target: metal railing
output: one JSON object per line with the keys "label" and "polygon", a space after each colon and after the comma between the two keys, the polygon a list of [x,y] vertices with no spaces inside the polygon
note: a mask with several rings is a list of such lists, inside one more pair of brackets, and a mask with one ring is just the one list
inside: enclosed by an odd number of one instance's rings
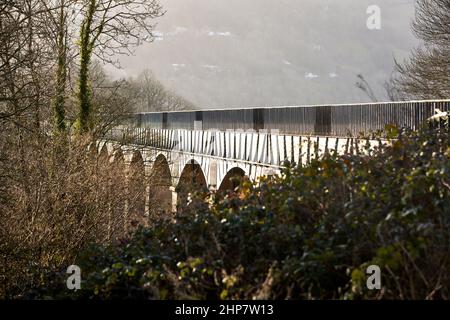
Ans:
{"label": "metal railing", "polygon": [[308,106],[297,106],[243,109],[182,111],[147,113],[141,113],[134,116],[136,126],[143,128],[166,129],[185,129],[189,130],[200,129],[206,130],[215,129],[223,131],[228,130],[275,130],[285,134],[343,136],[356,136],[384,130],[387,125],[392,125],[410,128],[414,130],[418,129],[424,122],[435,114],[437,109],[443,112],[450,112],[450,100],[433,100],[428,101],[393,102],[379,103],[351,104]]}

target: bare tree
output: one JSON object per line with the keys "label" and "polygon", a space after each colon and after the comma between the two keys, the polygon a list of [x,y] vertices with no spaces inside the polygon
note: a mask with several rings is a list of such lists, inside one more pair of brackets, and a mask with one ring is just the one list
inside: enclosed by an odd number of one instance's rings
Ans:
{"label": "bare tree", "polygon": [[143,41],[150,41],[153,39],[152,32],[153,27],[151,20],[163,14],[162,8],[156,0],[85,0],[80,10],[82,17],[79,41],[80,53],[79,81],[78,92],[79,106],[78,125],[81,132],[85,132],[91,129],[90,119],[92,110],[91,99],[91,89],[89,86],[89,68],[93,54],[105,62],[112,62],[111,58],[113,55],[132,52],[132,48],[138,45]]}
{"label": "bare tree", "polygon": [[[59,132],[70,132],[63,129],[77,117],[77,102],[74,94],[77,82],[73,77],[81,68],[73,63],[80,55],[78,48],[71,45],[80,26],[80,14],[86,10],[88,1],[68,0],[1,0],[0,5],[0,297],[11,297],[18,296],[42,282],[42,276],[46,271],[72,263],[79,250],[89,243],[104,243],[128,236],[125,227],[129,223],[124,204],[135,199],[142,200],[145,189],[144,183],[129,184],[124,174],[124,158],[119,153],[109,154],[101,158],[91,138],[65,139],[64,152],[59,147]],[[87,65],[91,91],[89,98],[95,114],[94,132],[105,132],[118,119],[131,108],[130,85],[127,81],[112,81],[107,78],[98,62],[94,62]],[[117,31],[125,37],[119,42],[126,43],[126,28],[130,28],[128,35],[136,33],[134,21],[129,11],[117,12],[117,16],[113,16],[111,11],[103,17],[101,7],[96,7],[89,35],[97,35],[97,42],[90,42],[92,53],[103,54],[117,52],[113,40],[107,41],[107,32],[116,32],[108,27],[114,21]],[[133,214],[141,220],[145,219],[142,205],[133,207]],[[142,165],[135,170],[135,177],[143,177]],[[98,31],[99,21],[103,21],[103,32]],[[125,5],[132,2],[118,1],[110,2]],[[128,25],[122,28],[119,23],[125,23],[130,18]]]}
{"label": "bare tree", "polygon": [[168,111],[175,110],[190,110],[195,109],[195,106],[189,101],[172,91],[167,89],[160,81],[158,81],[152,72],[148,70],[144,70],[137,78],[129,80],[134,100],[134,111],[139,112]]}
{"label": "bare tree", "polygon": [[[404,100],[403,95],[399,92],[398,88],[394,85],[392,80],[394,75],[391,75],[391,78],[383,84],[385,95],[387,101],[399,101]],[[357,75],[358,80],[355,84],[356,87],[362,91],[369,97],[372,102],[378,102],[380,101],[374,91],[372,87],[362,74]]]}
{"label": "bare tree", "polygon": [[91,102],[92,106],[92,130],[91,134],[95,137],[103,137],[110,129],[118,124],[123,123],[134,109],[135,98],[131,89],[130,83],[123,79],[115,80],[110,79],[103,69],[101,62],[97,60],[92,63],[89,74],[91,78],[92,92]]}
{"label": "bare tree", "polygon": [[36,120],[34,124],[39,124],[39,108],[42,103],[44,90],[42,86],[46,77],[47,62],[49,58],[49,51],[46,47],[46,38],[41,36],[41,28],[46,10],[37,0],[21,0],[17,1],[5,0],[0,5],[0,118],[4,119],[23,114],[26,112]]}
{"label": "bare tree", "polygon": [[407,99],[415,99],[450,98],[450,40],[450,0],[418,0],[416,7],[416,15],[413,25],[413,30],[416,36],[424,42],[423,46],[414,50],[408,61],[403,62],[395,61],[397,74],[392,78],[390,86],[394,88],[401,95],[400,98]]}
{"label": "bare tree", "polygon": [[366,80],[362,74],[358,74],[357,77],[359,80],[355,83],[356,87],[363,91],[371,100],[373,102],[378,102],[378,99],[375,94],[372,88],[368,82]]}
{"label": "bare tree", "polygon": [[56,42],[57,48],[57,59],[56,82],[54,105],[55,125],[58,131],[63,131],[66,129],[65,116],[66,84],[67,86],[67,25],[66,0],[60,0],[58,18],[54,20],[57,25],[57,38]]}

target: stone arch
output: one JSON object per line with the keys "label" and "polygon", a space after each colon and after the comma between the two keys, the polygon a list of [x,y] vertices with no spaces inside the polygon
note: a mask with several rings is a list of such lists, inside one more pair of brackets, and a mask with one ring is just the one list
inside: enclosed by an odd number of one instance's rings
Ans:
{"label": "stone arch", "polygon": [[208,190],[207,181],[205,175],[201,166],[198,162],[193,159],[191,159],[184,167],[180,175],[179,181],[177,186],[176,191],[178,195],[178,205],[182,206],[186,204],[188,200],[189,195],[196,192],[207,192]]}
{"label": "stone arch", "polygon": [[232,191],[236,189],[239,185],[242,180],[248,178],[245,171],[242,168],[238,167],[233,167],[233,168],[229,170],[223,179],[218,190],[219,192]]}
{"label": "stone arch", "polygon": [[156,158],[153,164],[152,170],[149,176],[149,188],[148,192],[149,200],[149,215],[158,215],[170,212],[172,209],[172,192],[171,188],[172,184],[172,180],[170,168],[167,159],[163,154],[159,154]]}
{"label": "stone arch", "polygon": [[146,186],[145,169],[144,161],[141,152],[138,150],[134,150],[131,159],[128,170],[127,178],[128,196],[128,206],[126,224],[127,231],[137,226],[137,225],[145,223],[146,195],[147,190]]}

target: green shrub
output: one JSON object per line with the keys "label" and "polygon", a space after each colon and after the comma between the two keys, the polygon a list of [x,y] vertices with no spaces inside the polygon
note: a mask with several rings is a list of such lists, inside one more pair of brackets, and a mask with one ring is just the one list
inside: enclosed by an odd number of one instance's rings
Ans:
{"label": "green shrub", "polygon": [[[207,200],[179,212],[171,219],[155,221],[153,228],[141,229],[131,239],[109,247],[95,246],[81,255],[77,264],[82,268],[82,289],[74,294],[65,288],[65,274],[50,274],[45,287],[31,294],[30,297],[77,298],[204,299],[369,299],[374,298],[397,299],[449,298],[450,251],[450,153],[448,132],[424,129],[419,132],[404,132],[399,139],[392,140],[390,145],[370,150],[371,156],[327,156],[304,167],[288,167],[280,176],[261,180],[259,185],[243,182],[238,191],[223,197],[213,194]],[[373,264],[379,265],[382,272],[382,290],[369,291],[366,287],[366,267]]]}

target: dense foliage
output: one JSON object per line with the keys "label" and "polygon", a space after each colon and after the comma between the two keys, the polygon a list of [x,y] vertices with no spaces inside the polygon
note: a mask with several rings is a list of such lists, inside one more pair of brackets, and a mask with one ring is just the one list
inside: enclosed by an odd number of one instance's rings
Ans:
{"label": "dense foliage", "polygon": [[[155,221],[153,227],[140,229],[133,238],[109,247],[95,246],[82,254],[77,262],[82,271],[82,290],[71,292],[65,288],[66,273],[51,274],[42,284],[45,289],[30,293],[30,297],[77,298],[212,299],[325,299],[330,298],[349,299],[372,298],[438,299],[450,297],[450,153],[448,132],[427,130],[419,132],[405,132],[387,146],[373,149],[356,156],[327,156],[304,167],[289,167],[280,176],[262,180],[257,186],[244,181],[238,191],[222,197],[216,194],[169,218]],[[369,291],[366,286],[366,267],[373,264],[379,265],[382,273],[382,290]]]}

